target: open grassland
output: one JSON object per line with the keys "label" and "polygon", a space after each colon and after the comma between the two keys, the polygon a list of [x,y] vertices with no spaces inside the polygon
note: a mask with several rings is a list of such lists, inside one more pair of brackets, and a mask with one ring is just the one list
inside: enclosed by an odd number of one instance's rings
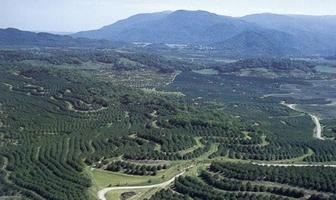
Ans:
{"label": "open grassland", "polygon": [[158,174],[154,176],[142,176],[130,175],[116,172],[112,172],[104,170],[96,169],[88,170],[88,174],[89,172],[93,178],[94,182],[98,189],[101,189],[108,186],[125,186],[146,185],[150,185],[162,182],[168,180],[177,174],[181,172],[184,168],[188,166],[188,163],[186,163],[182,161],[173,161],[170,168],[164,171],[160,172],[158,172]]}
{"label": "open grassland", "polygon": [[[143,199],[149,196],[150,198],[150,194],[152,194],[158,191],[158,189],[136,189],[138,190],[133,190],[131,191],[136,193],[128,198],[130,200],[138,200]],[[109,200],[116,200],[120,199],[120,196],[124,193],[126,193],[130,191],[128,190],[117,190],[119,191],[108,192],[106,198]]]}

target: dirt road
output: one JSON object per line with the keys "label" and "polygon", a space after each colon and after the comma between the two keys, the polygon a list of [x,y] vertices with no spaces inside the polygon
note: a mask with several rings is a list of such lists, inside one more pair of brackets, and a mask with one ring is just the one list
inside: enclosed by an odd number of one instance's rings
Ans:
{"label": "dirt road", "polygon": [[171,184],[176,178],[184,174],[184,172],[178,174],[169,180],[165,182],[158,184],[153,185],[139,186],[130,186],[112,187],[108,187],[101,190],[97,192],[98,198],[100,200],[107,200],[106,197],[106,193],[107,193],[114,190],[126,190],[141,189],[145,189],[156,188],[161,187],[159,188],[164,188]]}
{"label": "dirt road", "polygon": [[285,106],[286,106],[291,109],[297,111],[297,112],[306,113],[311,117],[313,122],[314,122],[315,126],[314,131],[314,137],[318,138],[316,139],[324,140],[324,138],[322,136],[322,127],[320,123],[319,118],[317,116],[310,113],[305,112],[296,108],[296,104],[288,104],[284,101],[280,103]]}

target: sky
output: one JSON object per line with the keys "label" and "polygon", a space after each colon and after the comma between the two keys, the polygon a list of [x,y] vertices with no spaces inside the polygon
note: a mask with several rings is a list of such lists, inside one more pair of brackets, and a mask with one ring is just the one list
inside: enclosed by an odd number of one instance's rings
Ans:
{"label": "sky", "polygon": [[0,28],[5,28],[12,27],[32,31],[61,32],[75,32],[85,30],[97,29],[103,26],[111,24],[118,20],[123,19],[135,14],[161,11],[168,10],[177,10],[181,9],[190,10],[204,10],[222,15],[235,16],[242,16],[250,14],[269,12],[267,13],[288,14],[323,15],[336,15],[336,0],[0,0]]}

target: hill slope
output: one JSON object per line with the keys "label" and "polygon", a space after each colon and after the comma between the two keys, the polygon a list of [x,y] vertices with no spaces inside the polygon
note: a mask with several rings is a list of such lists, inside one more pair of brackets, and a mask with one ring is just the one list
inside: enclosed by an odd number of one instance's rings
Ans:
{"label": "hill slope", "polygon": [[215,49],[225,52],[225,54],[234,56],[237,55],[262,56],[276,56],[297,55],[301,53],[300,49],[300,45],[292,35],[283,32],[268,30],[266,31],[245,31],[222,42],[216,43],[212,45],[216,48]]}
{"label": "hill slope", "polygon": [[104,40],[94,40],[83,38],[73,38],[69,36],[63,36],[54,34],[44,33],[38,33],[26,31],[22,31],[17,29],[11,28],[6,29],[0,29],[0,46],[12,46],[25,47],[29,46],[36,47],[36,46],[41,47],[112,47],[117,44]]}
{"label": "hill slope", "polygon": [[243,30],[254,29],[257,27],[241,20],[230,17],[218,15],[204,11],[191,11],[179,10],[174,12],[167,12],[155,13],[136,15],[129,18],[104,27],[98,30],[80,32],[72,35],[76,37],[84,37],[96,39],[102,39],[117,40],[133,42],[169,43],[203,43],[221,41],[227,39]]}
{"label": "hill slope", "polygon": [[249,55],[263,54],[265,52],[269,55],[316,54],[322,53],[327,54],[333,54],[331,50],[336,49],[336,44],[330,42],[336,39],[336,16],[312,16],[290,15],[258,14],[237,18],[219,15],[203,11],[193,11],[179,10],[174,12],[165,12],[136,15],[96,30],[80,32],[72,35],[75,37],[84,37],[94,39],[105,39],[115,41],[137,42],[158,43],[202,44],[213,46],[217,49],[226,51],[233,49],[229,54],[243,53]]}
{"label": "hill slope", "polygon": [[242,18],[240,18],[248,22],[256,24],[262,27],[267,29],[271,29],[284,32],[290,34],[303,44],[305,44],[305,48],[312,48],[317,49],[321,51],[325,51],[329,49],[334,49],[336,45],[330,41],[335,41],[336,37],[336,16],[316,16],[294,15],[279,15],[266,13],[262,14],[249,15]]}

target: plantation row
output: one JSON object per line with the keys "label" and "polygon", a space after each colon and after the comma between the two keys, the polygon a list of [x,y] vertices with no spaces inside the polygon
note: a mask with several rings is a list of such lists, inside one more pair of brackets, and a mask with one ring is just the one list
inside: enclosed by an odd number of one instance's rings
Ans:
{"label": "plantation row", "polygon": [[238,191],[259,192],[264,192],[271,193],[277,195],[286,196],[296,198],[300,198],[304,196],[304,192],[294,189],[282,187],[269,186],[261,185],[254,184],[253,182],[247,182],[245,183],[241,181],[229,179],[227,178],[218,176],[205,171],[202,171],[201,178],[208,184],[216,188],[229,191]]}
{"label": "plantation row", "polygon": [[[234,115],[248,126],[242,129],[256,134],[250,134],[250,140],[246,139],[237,132],[242,130],[235,130],[232,139],[226,139],[230,133],[226,131],[211,132],[203,131],[202,135],[208,137],[209,142],[212,135],[221,137],[210,140],[217,142],[223,144],[219,146],[219,151],[212,155],[211,158],[219,156],[228,156],[231,158],[265,160],[277,160],[292,159],[305,156],[303,161],[310,162],[329,162],[336,161],[335,153],[336,149],[335,141],[319,141],[313,138],[313,133],[314,125],[310,117],[299,112],[296,112],[279,103],[284,100],[289,103],[306,103],[310,104],[327,102],[317,99],[300,100],[292,98],[265,96],[265,94],[284,93],[281,87],[289,84],[298,85],[307,85],[307,83],[299,79],[272,79],[252,77],[243,77],[228,75],[203,75],[191,72],[182,72],[168,88],[173,91],[178,91],[182,92],[188,96],[196,103],[201,104],[205,102],[214,101],[217,103],[211,106],[215,110],[219,110]],[[308,149],[312,150],[315,154],[307,155]],[[262,136],[266,136],[266,141],[260,142]],[[330,133],[329,129],[330,125],[323,131]],[[193,131],[190,127],[189,130]]]}
{"label": "plantation row", "polygon": [[34,49],[29,50],[0,50],[0,60],[12,63],[15,62],[32,61],[37,61],[37,63],[45,63],[46,65],[61,66],[71,66],[75,68],[79,68],[87,63],[89,63],[101,69],[103,68],[119,70],[133,70],[141,68],[146,69],[153,69],[158,70],[163,73],[170,73],[177,69],[180,70],[187,70],[200,68],[201,66],[195,63],[195,64],[178,60],[168,59],[167,58],[155,55],[149,55],[141,53],[121,53],[114,50],[110,50],[104,49],[105,50],[93,49],[44,49],[40,50]]}
{"label": "plantation row", "polygon": [[[25,191],[35,198],[42,199],[87,199],[86,189],[91,185],[91,180],[81,174],[83,166],[78,158],[80,152],[78,139],[73,138],[65,139],[56,136],[49,139],[43,139],[43,141],[36,143],[33,135],[25,135],[25,142],[21,143],[19,148],[17,147],[8,148],[8,150],[0,153],[8,158],[8,165],[6,169],[11,172],[9,178],[13,183],[21,188],[27,189]],[[42,146],[37,146],[39,144]]]}
{"label": "plantation row", "polygon": [[[313,162],[336,161],[334,141],[316,141],[308,138],[305,131],[312,131],[311,120],[308,116],[284,119],[285,125],[275,118],[270,118],[272,123],[262,124],[265,113],[273,113],[275,117],[297,114],[274,103],[265,103],[251,106],[243,96],[244,91],[249,98],[255,99],[256,90],[249,91],[233,79],[216,80],[230,82],[223,85],[223,91],[212,90],[210,86],[193,87],[212,91],[214,95],[221,94],[218,98],[229,93],[233,88],[237,89],[237,96],[222,97],[232,101],[241,100],[236,108],[233,104],[223,105],[205,102],[197,102],[181,96],[147,92],[114,84],[108,81],[97,79],[95,75],[100,69],[78,70],[83,62],[99,60],[106,64],[113,64],[122,58],[152,65],[160,63],[160,58],[154,61],[140,55],[121,55],[109,56],[101,52],[60,52],[53,50],[32,52],[11,51],[0,54],[0,99],[1,106],[0,121],[0,195],[9,196],[21,195],[28,199],[79,200],[92,198],[87,190],[93,184],[85,170],[87,166],[104,168],[129,174],[152,175],[166,168],[165,166],[152,166],[133,164],[131,160],[191,160],[207,154],[215,146],[219,148],[209,158],[224,156],[235,159],[274,160],[295,158],[305,156],[304,160]],[[219,163],[212,163],[210,173],[220,173],[222,177],[218,179],[204,179],[186,177],[177,179],[174,189],[185,196],[168,191],[163,191],[152,197],[157,199],[166,195],[171,198],[182,199],[190,197],[197,199],[285,199],[302,195],[300,191],[275,187],[262,187],[251,182],[266,177],[263,181],[269,181],[313,189],[323,192],[335,192],[335,174],[327,168],[316,168],[303,170],[270,168],[246,165],[226,165]],[[259,121],[250,121],[243,117],[236,116],[245,113],[255,114]],[[33,66],[26,60],[39,58],[46,66]],[[225,178],[233,178],[238,180],[232,182],[234,189],[222,183]],[[245,83],[250,87],[254,86],[254,80],[246,79]],[[158,68],[169,69],[168,61]],[[195,77],[203,83],[211,80]],[[300,125],[305,126],[302,131],[296,133]],[[195,92],[192,96],[196,99],[200,93]],[[288,128],[282,138],[280,132]],[[260,87],[271,87],[267,84],[260,84]],[[233,115],[227,114],[227,109],[231,109]],[[123,161],[110,162],[121,158]],[[49,67],[63,64],[67,66]],[[191,81],[192,76],[185,79]],[[256,112],[259,108],[263,113]],[[279,86],[280,82],[272,84]],[[274,130],[268,129],[274,125]]]}
{"label": "plantation row", "polygon": [[140,165],[132,163],[121,161],[115,161],[113,162],[108,164],[105,168],[105,169],[110,171],[119,172],[121,171],[128,174],[139,175],[151,175],[155,176],[156,175],[158,171],[162,170],[167,169],[167,165]]}
{"label": "plantation row", "polygon": [[[190,105],[185,104],[182,100],[172,96],[149,95],[141,91],[100,82],[94,79],[85,79],[78,70],[68,74],[68,70],[60,70],[47,68],[9,65],[10,66],[2,66],[0,73],[1,81],[12,84],[14,88],[24,88],[24,85],[34,85],[44,89],[42,95],[27,95],[28,90],[35,89],[31,87],[26,90],[12,90],[2,83],[0,100],[3,112],[7,117],[0,116],[3,124],[0,131],[3,135],[1,140],[6,141],[5,145],[0,147],[1,160],[5,158],[9,161],[1,172],[1,181],[5,182],[3,190],[5,195],[21,194],[28,198],[37,199],[89,199],[88,189],[91,185],[91,181],[84,172],[85,164],[95,166],[104,159],[122,156],[125,159],[139,159],[184,160],[196,158],[208,151],[211,146],[204,140],[200,141],[204,144],[191,151],[180,153],[196,145],[195,137],[201,134],[205,129],[207,134],[219,132],[218,122],[211,126],[193,123],[189,128],[184,128],[170,122],[167,127],[160,126],[160,129],[144,126],[153,120],[152,112],[157,111],[158,121],[174,118],[179,113],[184,116],[193,115],[198,115],[196,110]],[[114,170],[120,170],[125,173],[138,174],[150,174],[155,175],[156,171],[161,170],[164,166],[149,167],[128,165],[121,164],[116,167],[110,166]],[[199,117],[217,116],[206,110],[201,110],[204,116]],[[83,111],[97,109],[97,112],[76,112],[77,108]],[[66,102],[70,102],[74,106],[74,110],[70,110]],[[226,130],[235,130],[227,122]],[[84,106],[92,103],[92,108]],[[163,136],[155,139],[155,134]],[[161,146],[159,150],[155,150],[157,145]],[[106,108],[101,110],[98,104]],[[235,133],[231,131],[226,131],[231,134]],[[225,120],[231,120],[227,116]],[[203,126],[199,130],[198,126]]]}
{"label": "plantation row", "polygon": [[154,132],[147,134],[149,133],[143,134],[138,134],[137,136],[144,139],[155,142],[161,146],[161,151],[166,152],[174,152],[189,148],[195,145],[196,145],[196,143],[193,137],[188,135],[181,135],[165,134],[159,133],[154,131]]}
{"label": "plantation row", "polygon": [[269,199],[274,199],[279,200],[288,199],[287,197],[277,196],[279,195],[269,194],[267,193],[261,194],[250,192],[241,192],[223,191],[219,191],[212,187],[197,179],[198,178],[189,177],[186,177],[182,178],[178,178],[175,182],[174,186],[176,191],[185,196],[189,196],[193,198],[194,199],[205,199],[222,200],[233,199],[231,200],[246,199],[261,199],[265,200]]}
{"label": "plantation row", "polygon": [[[162,190],[151,197],[150,200],[156,200],[191,199],[211,199],[222,200],[231,199],[235,200],[252,199],[258,200],[275,199],[298,199],[321,200],[332,200],[336,199],[336,195],[332,195],[328,193],[318,192],[314,191],[308,192],[305,187],[295,185],[290,187],[291,184],[277,184],[266,182],[262,182],[265,180],[255,179],[250,179],[248,174],[249,170],[244,175],[244,173],[238,178],[231,176],[227,176],[227,173],[217,170],[212,169],[216,167],[226,165],[238,166],[241,164],[231,164],[214,162],[210,167],[210,172],[203,170],[199,177],[192,177],[188,176],[179,178],[175,181],[173,186],[168,190]],[[258,174],[260,178],[265,177],[272,176],[271,172],[267,175],[262,175]],[[319,177],[318,172],[313,175],[318,179]],[[283,170],[277,169],[279,170],[272,170],[272,172],[279,172]],[[275,179],[280,180],[279,177],[275,176]],[[242,164],[246,170],[246,164]],[[284,168],[284,174],[288,168]],[[302,174],[298,174],[297,176],[302,176]],[[241,168],[237,167],[237,171]],[[288,173],[294,174],[292,171]],[[271,181],[275,183],[279,181]],[[305,172],[301,169],[302,173]]]}
{"label": "plantation row", "polygon": [[212,158],[219,156],[227,156],[232,159],[239,159],[262,160],[283,160],[295,158],[299,157],[308,153],[308,149],[300,147],[283,144],[272,144],[272,143],[264,147],[260,146],[242,146],[231,144],[224,144],[220,145],[218,151],[210,156]]}
{"label": "plantation row", "polygon": [[210,165],[210,171],[213,172],[218,173],[228,178],[232,178],[241,180],[260,181],[267,181],[290,185],[294,186],[298,186],[304,188],[311,189],[323,192],[327,192],[336,193],[336,182],[335,169],[331,167],[268,167],[261,166],[248,164],[235,164],[215,162]]}

